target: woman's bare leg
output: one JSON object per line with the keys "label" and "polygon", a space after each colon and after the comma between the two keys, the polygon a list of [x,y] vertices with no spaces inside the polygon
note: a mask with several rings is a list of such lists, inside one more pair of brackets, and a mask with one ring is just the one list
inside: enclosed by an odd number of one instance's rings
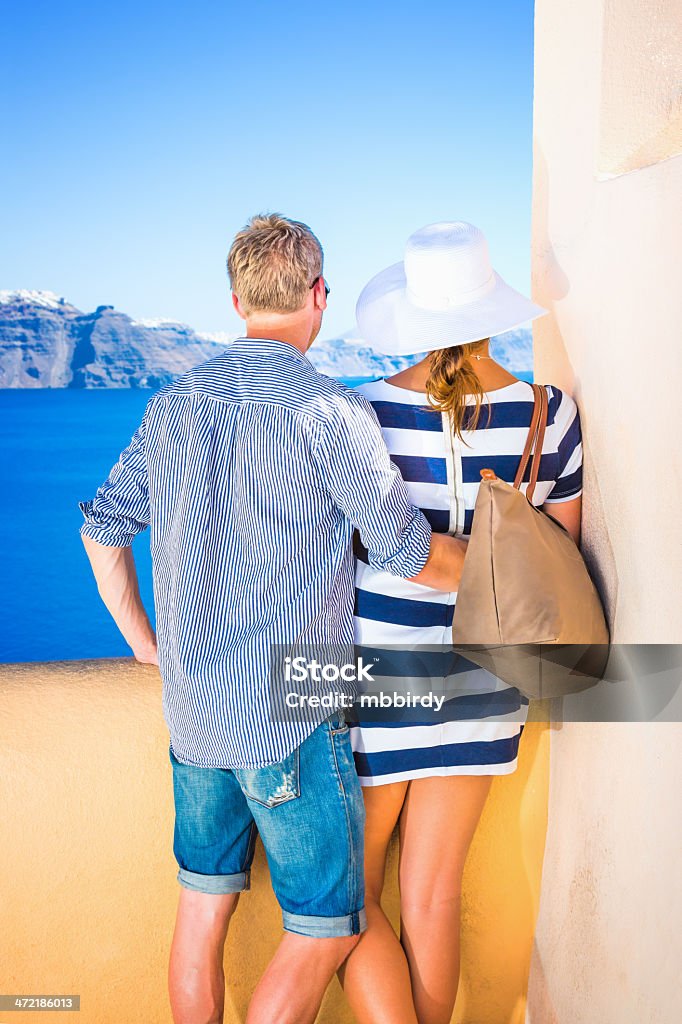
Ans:
{"label": "woman's bare leg", "polygon": [[401,941],[408,959],[414,1003],[419,1024],[450,1024],[458,988],[460,965],[460,910],[462,874],[467,853],[492,783],[492,776],[462,775],[411,780],[400,819],[400,841]]}
{"label": "woman's bare leg", "polygon": [[404,952],[393,928],[381,908],[380,901],[383,888],[387,850],[404,801],[408,783],[395,783],[363,788],[366,812],[365,839],[365,902],[368,926],[338,974],[356,1021],[360,1024],[417,1024],[412,998],[410,977]]}

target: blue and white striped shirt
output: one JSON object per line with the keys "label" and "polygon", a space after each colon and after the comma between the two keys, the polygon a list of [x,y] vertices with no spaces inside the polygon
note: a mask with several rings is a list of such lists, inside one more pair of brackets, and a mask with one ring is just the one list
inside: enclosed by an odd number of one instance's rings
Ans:
{"label": "blue and white striped shirt", "polygon": [[307,357],[286,342],[240,338],[224,353],[191,370],[151,397],[138,430],[92,501],[79,503],[86,521],[80,532],[106,546],[128,546],[139,532],[150,526],[159,664],[163,682],[163,707],[175,756],[184,763],[222,767],[257,767],[278,761],[296,747],[330,711],[322,708],[299,721],[274,721],[269,703],[270,644],[353,644],[354,564],[351,541],[356,526],[374,566],[406,579],[418,574],[427,561],[432,527],[410,502],[404,481],[388,454],[376,415],[364,396],[317,372]]}

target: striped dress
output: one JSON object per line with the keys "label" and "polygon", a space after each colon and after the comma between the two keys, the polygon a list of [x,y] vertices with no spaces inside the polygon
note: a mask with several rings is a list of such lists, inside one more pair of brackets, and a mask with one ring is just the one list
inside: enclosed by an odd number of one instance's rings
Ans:
{"label": "striped dress", "polygon": [[[359,387],[377,414],[392,460],[402,472],[413,503],[421,508],[434,531],[462,537],[470,536],[481,468],[492,468],[500,479],[513,482],[528,432],[534,404],[532,388],[522,380],[486,393],[476,429],[467,428],[471,413],[464,420],[463,441],[454,436],[447,415],[428,407],[426,395],[379,380]],[[359,713],[351,733],[356,766],[362,784],[369,786],[432,776],[463,774],[508,774],[516,770],[520,737],[527,717],[528,701],[519,691],[463,658],[450,660],[451,672],[443,691],[449,694],[439,714],[409,707],[396,719]],[[450,645],[456,592],[442,593],[374,569],[360,557],[356,561],[355,643],[382,648]],[[546,384],[549,403],[547,427],[533,503],[538,506],[570,500],[582,494],[582,450],[580,422],[576,404],[567,393]]]}

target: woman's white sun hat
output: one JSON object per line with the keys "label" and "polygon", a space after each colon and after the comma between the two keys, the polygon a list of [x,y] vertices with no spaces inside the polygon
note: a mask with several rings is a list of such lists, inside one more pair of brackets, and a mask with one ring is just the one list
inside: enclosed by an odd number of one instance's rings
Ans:
{"label": "woman's white sun hat", "polygon": [[509,331],[548,312],[509,286],[492,268],[486,238],[481,230],[466,221],[435,223],[422,228],[408,238],[403,262],[393,265],[372,278],[362,291],[356,306],[356,317],[361,337],[376,351],[390,355],[418,354],[480,340]]}

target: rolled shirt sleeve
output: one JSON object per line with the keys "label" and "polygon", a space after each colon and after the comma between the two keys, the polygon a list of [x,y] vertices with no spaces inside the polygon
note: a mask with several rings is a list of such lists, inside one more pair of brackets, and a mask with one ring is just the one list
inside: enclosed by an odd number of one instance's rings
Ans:
{"label": "rolled shirt sleeve", "polygon": [[411,504],[406,485],[398,469],[391,461],[377,417],[371,405],[362,395],[349,391],[332,404],[328,421],[319,438],[315,453],[324,484],[337,506],[358,530],[372,567],[406,579],[416,576],[424,567],[428,558],[431,540],[431,527],[421,511]]}
{"label": "rolled shirt sleeve", "polygon": [[145,447],[145,417],[133,436],[129,445],[123,450],[105,482],[99,487],[93,499],[78,502],[85,521],[79,532],[105,546],[130,547],[135,536],[144,530],[150,523],[149,493]]}

